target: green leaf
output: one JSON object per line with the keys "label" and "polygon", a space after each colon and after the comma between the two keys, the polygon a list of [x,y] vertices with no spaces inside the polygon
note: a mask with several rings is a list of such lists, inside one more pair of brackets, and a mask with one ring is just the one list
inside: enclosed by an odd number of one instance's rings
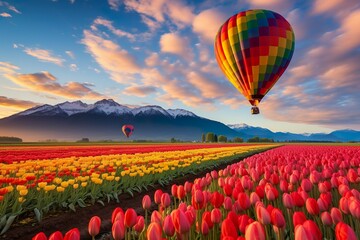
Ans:
{"label": "green leaf", "polygon": [[96,201],[101,204],[103,206],[105,206],[104,202],[101,200]]}
{"label": "green leaf", "polygon": [[42,214],[40,210],[37,208],[36,209],[35,207],[34,212],[36,216],[37,221],[40,223],[42,218]]}
{"label": "green leaf", "polygon": [[1,218],[0,223],[0,228],[1,228],[5,225],[6,221],[6,215],[5,215]]}
{"label": "green leaf", "polygon": [[113,195],[114,199],[116,199],[117,204],[119,202],[118,195],[118,194],[114,192]]}
{"label": "green leaf", "polygon": [[67,206],[73,211],[76,212],[76,211],[75,207],[73,203],[71,203]]}
{"label": "green leaf", "polygon": [[127,189],[126,192],[129,193],[133,198],[134,196],[133,192],[129,189]]}
{"label": "green leaf", "polygon": [[112,197],[112,195],[110,194],[105,195],[107,196],[107,199],[108,203],[109,203]]}
{"label": "green leaf", "polygon": [[17,216],[18,215],[12,215],[7,219],[5,227],[3,228],[0,234],[1,235],[5,233],[10,227],[13,222]]}
{"label": "green leaf", "polygon": [[61,203],[62,207],[66,208],[68,206],[67,202],[63,202]]}
{"label": "green leaf", "polygon": [[77,200],[78,205],[83,208],[87,206],[86,205],[83,199],[82,200],[81,198]]}

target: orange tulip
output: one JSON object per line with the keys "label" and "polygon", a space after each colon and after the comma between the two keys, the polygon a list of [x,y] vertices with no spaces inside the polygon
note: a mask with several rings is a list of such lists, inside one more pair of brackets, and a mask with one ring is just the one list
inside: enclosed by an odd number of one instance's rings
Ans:
{"label": "orange tulip", "polygon": [[266,239],[265,235],[265,231],[263,226],[260,222],[254,221],[256,222],[253,222],[246,227],[245,234],[245,239],[248,240],[264,240]]}
{"label": "orange tulip", "polygon": [[156,222],[152,222],[148,227],[146,235],[147,236],[147,240],[161,240],[162,238],[162,230],[160,224]]}

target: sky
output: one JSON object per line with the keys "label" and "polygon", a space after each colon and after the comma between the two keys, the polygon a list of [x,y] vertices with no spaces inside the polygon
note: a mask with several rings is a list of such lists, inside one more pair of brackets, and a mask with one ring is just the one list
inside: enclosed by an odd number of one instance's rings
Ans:
{"label": "sky", "polygon": [[[360,130],[360,31],[360,0],[209,0],[197,1],[175,0],[62,0],[0,1],[0,118],[6,117],[34,106],[44,104],[54,105],[66,101],[80,100],[86,103],[92,103],[105,98],[132,107],[147,105],[159,105],[165,109],[180,108],[189,110],[200,116],[230,124],[240,123],[267,128],[274,131],[301,133],[324,132],[348,128]],[[220,26],[232,15],[249,9],[267,9],[277,12],[286,18],[292,26],[295,34],[295,50],[291,63],[277,83],[264,98],[260,105],[261,115],[251,115],[249,103],[229,82],[218,67],[214,53],[214,38]]]}

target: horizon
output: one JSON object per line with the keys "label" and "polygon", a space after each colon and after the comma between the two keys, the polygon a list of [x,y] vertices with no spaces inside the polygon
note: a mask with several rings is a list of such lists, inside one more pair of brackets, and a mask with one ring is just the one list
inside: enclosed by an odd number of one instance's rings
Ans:
{"label": "horizon", "polygon": [[[1,45],[2,55],[0,59],[0,119],[4,118],[38,105],[55,105],[67,101],[71,102],[79,100],[88,104],[104,99],[112,99],[116,102],[128,106],[156,105],[166,109],[184,109],[200,116],[227,124],[244,123],[251,126],[266,128],[274,132],[309,133],[327,133],[337,130],[347,129],[360,130],[360,97],[357,77],[360,73],[360,32],[357,26],[360,21],[360,3],[355,0],[304,1],[298,0],[261,0],[219,1],[211,0],[195,1],[129,0],[87,1],[71,0],[67,1],[39,0],[34,3],[9,1],[0,1],[0,24],[5,36]],[[279,13],[289,21],[295,31],[295,52],[288,68],[260,104],[260,115],[250,115],[250,104],[228,81],[217,64],[214,54],[213,40],[220,25],[227,19],[238,12],[256,8],[268,9]]]}

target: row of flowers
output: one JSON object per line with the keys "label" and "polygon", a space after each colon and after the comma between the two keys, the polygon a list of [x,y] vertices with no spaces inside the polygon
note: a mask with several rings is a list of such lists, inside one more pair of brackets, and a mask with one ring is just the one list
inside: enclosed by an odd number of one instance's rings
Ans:
{"label": "row of flowers", "polygon": [[140,145],[132,144],[123,144],[119,145],[104,145],[66,146],[7,146],[9,147],[3,146],[0,150],[0,163],[10,163],[27,160],[41,160],[70,157],[79,157],[94,156],[116,154],[129,154],[153,152],[175,151],[196,149],[225,147],[234,146],[241,146],[241,144],[144,144]]}
{"label": "row of flowers", "polygon": [[[360,226],[360,147],[328,146],[285,146],[255,155],[219,171],[212,171],[204,177],[196,179],[193,183],[187,182],[183,185],[173,185],[169,194],[158,189],[153,196],[153,202],[158,205],[158,209],[149,214],[149,210],[152,203],[151,197],[147,195],[143,198],[142,206],[145,210],[145,216],[138,215],[133,208],[124,210],[119,207],[114,210],[111,217],[112,225],[111,235],[114,240],[127,239],[146,239],[150,240],[173,239],[221,239],[225,240],[240,239],[293,239],[297,240],[312,239],[316,240],[325,239],[353,240],[358,239]],[[50,240],[69,239],[76,240],[80,239],[79,229],[74,228],[66,232],[64,236],[59,231],[49,236]],[[95,216],[89,220],[88,231],[93,238],[101,232],[101,219]],[[44,240],[48,237],[42,232],[34,236],[33,240]]]}
{"label": "row of flowers", "polygon": [[43,215],[52,210],[61,210],[66,207],[74,211],[77,206],[84,207],[97,202],[103,205],[105,200],[118,200],[118,195],[124,192],[132,194],[135,190],[139,192],[156,183],[165,184],[175,177],[191,172],[195,172],[240,156],[271,147],[269,144],[262,146],[250,146],[230,147],[210,148],[180,151],[157,152],[86,157],[73,157],[44,160],[32,160],[16,162],[9,164],[0,164],[0,217],[0,225],[1,233],[6,232],[16,217],[26,212],[33,211],[40,222]]}

